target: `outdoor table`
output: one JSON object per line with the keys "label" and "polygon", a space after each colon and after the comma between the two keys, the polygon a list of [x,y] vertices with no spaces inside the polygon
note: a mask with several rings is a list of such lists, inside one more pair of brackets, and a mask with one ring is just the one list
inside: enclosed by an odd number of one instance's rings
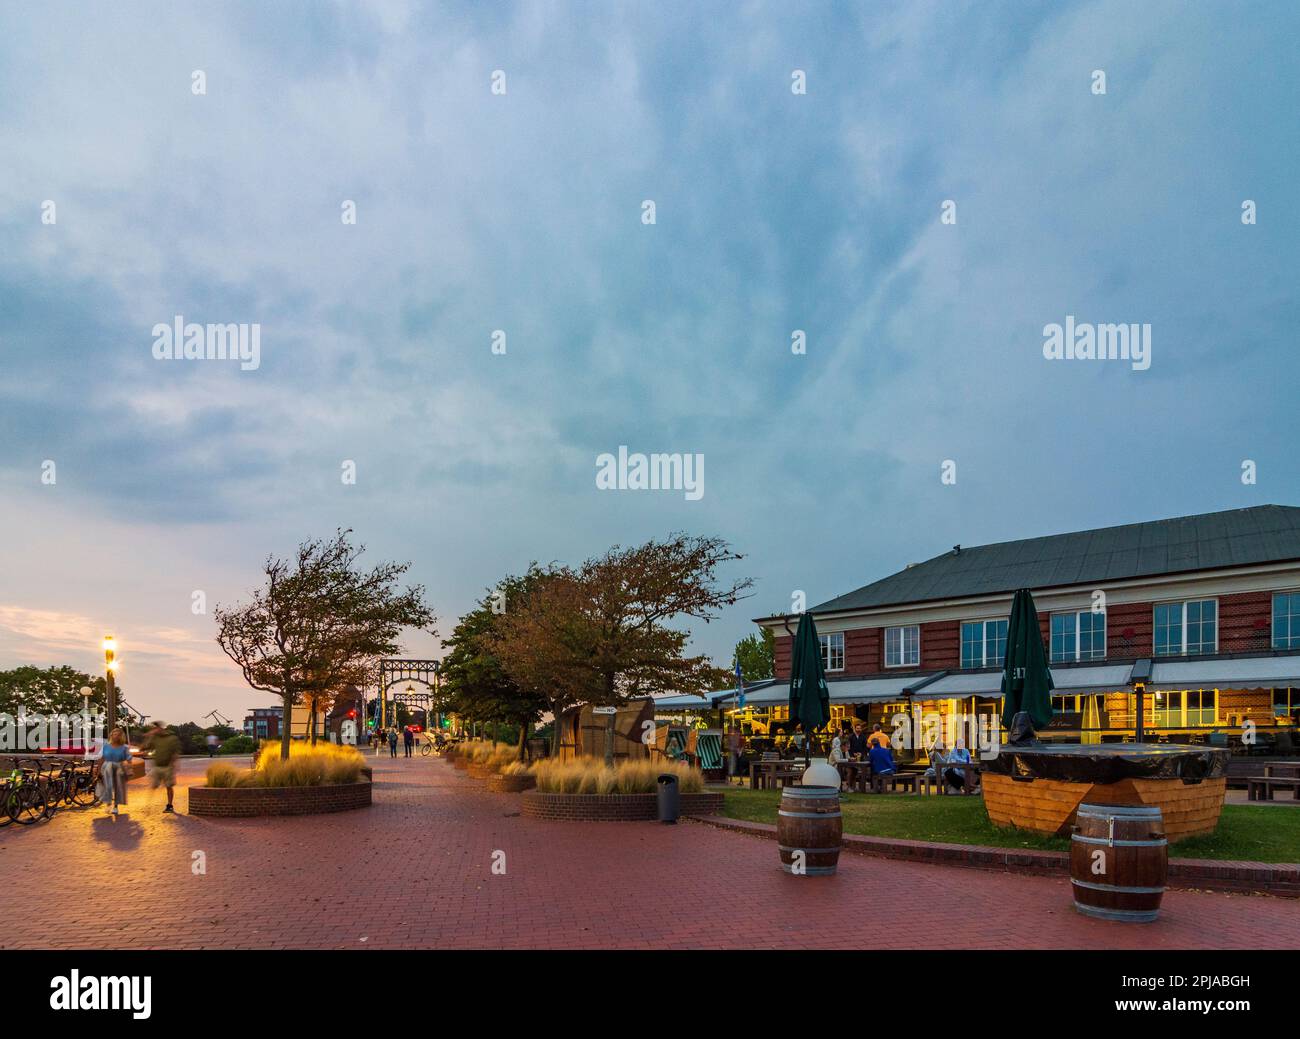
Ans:
{"label": "outdoor table", "polygon": [[861,793],[866,793],[866,786],[871,774],[870,761],[861,761],[849,760],[837,763],[836,767],[840,772],[842,777],[846,778],[850,787]]}
{"label": "outdoor table", "polygon": [[947,793],[947,783],[942,773],[948,769],[960,770],[963,775],[963,794],[969,794],[974,791],[976,778],[980,770],[979,765],[973,762],[943,762],[936,770],[936,777],[939,781],[939,791],[942,795]]}
{"label": "outdoor table", "polygon": [[774,778],[775,773],[790,766],[791,762],[780,760],[761,760],[750,762],[750,788],[756,790],[761,788],[766,789],[770,780]]}

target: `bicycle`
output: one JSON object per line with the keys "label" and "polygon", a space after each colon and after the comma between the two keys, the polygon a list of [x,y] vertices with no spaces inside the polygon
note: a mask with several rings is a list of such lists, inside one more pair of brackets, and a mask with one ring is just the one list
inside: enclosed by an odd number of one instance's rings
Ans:
{"label": "bicycle", "polygon": [[20,825],[29,825],[49,815],[50,810],[46,795],[39,781],[39,767],[35,770],[23,767],[20,759],[11,771],[0,794],[0,807],[10,820]]}

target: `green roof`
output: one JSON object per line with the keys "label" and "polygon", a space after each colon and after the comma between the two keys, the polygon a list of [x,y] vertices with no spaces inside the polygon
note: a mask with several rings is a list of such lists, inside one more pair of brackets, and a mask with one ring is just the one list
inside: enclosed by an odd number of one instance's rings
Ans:
{"label": "green roof", "polygon": [[1300,559],[1300,507],[1266,505],[1249,508],[1146,522],[952,550],[812,608],[814,614],[1013,592],[1020,587],[1040,589]]}

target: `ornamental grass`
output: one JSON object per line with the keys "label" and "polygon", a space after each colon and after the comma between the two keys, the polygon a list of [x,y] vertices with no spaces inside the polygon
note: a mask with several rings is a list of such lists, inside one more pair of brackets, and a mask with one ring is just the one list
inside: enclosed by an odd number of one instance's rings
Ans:
{"label": "ornamental grass", "polygon": [[279,742],[268,742],[259,750],[252,769],[238,769],[228,763],[218,761],[208,767],[206,784],[210,787],[288,787],[345,784],[358,782],[365,766],[364,756],[355,747],[325,743],[290,743],[290,758],[281,759]]}
{"label": "ornamental grass", "polygon": [[620,762],[612,767],[597,759],[587,757],[566,761],[544,760],[532,766],[538,791],[552,793],[610,795],[615,794],[645,794],[657,791],[658,776],[671,773],[678,777],[679,790],[684,793],[700,793],[704,786],[702,772],[684,763],[639,759]]}

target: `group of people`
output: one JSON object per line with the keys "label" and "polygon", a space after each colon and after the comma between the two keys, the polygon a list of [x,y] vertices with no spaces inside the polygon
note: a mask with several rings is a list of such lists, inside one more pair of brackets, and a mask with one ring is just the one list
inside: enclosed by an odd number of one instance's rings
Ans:
{"label": "group of people", "polygon": [[[377,753],[385,746],[390,750],[390,757],[396,758],[399,738],[398,729],[394,726],[390,726],[385,730],[380,730],[371,734],[370,743]],[[405,726],[401,733],[401,741],[404,745],[404,757],[412,757],[415,743],[415,731],[409,726]]]}
{"label": "group of people", "polygon": [[[180,738],[160,722],[155,722],[140,743],[140,752],[152,751],[152,755],[147,761],[147,774],[151,788],[165,787],[167,800],[163,813],[174,813],[174,793],[176,764],[181,752]],[[103,747],[100,773],[101,797],[110,814],[116,817],[119,813],[119,807],[127,803],[127,767],[132,755],[123,728],[116,727],[110,732],[107,744]]]}
{"label": "group of people", "polygon": [[896,772],[896,764],[893,757],[889,735],[879,723],[875,723],[868,734],[862,722],[855,722],[851,730],[843,732],[833,738],[827,760],[833,767],[848,761],[869,761],[872,773],[886,775]]}
{"label": "group of people", "polygon": [[[889,736],[877,722],[870,733],[865,733],[863,724],[855,723],[850,733],[843,733],[832,740],[828,761],[833,767],[848,761],[869,761],[873,774],[891,774],[896,771]],[[972,759],[963,739],[958,738],[952,751],[946,752],[940,744],[930,750],[930,764],[925,775],[932,776],[940,774],[948,788],[963,789],[967,781],[965,769],[950,766],[972,764]]]}

